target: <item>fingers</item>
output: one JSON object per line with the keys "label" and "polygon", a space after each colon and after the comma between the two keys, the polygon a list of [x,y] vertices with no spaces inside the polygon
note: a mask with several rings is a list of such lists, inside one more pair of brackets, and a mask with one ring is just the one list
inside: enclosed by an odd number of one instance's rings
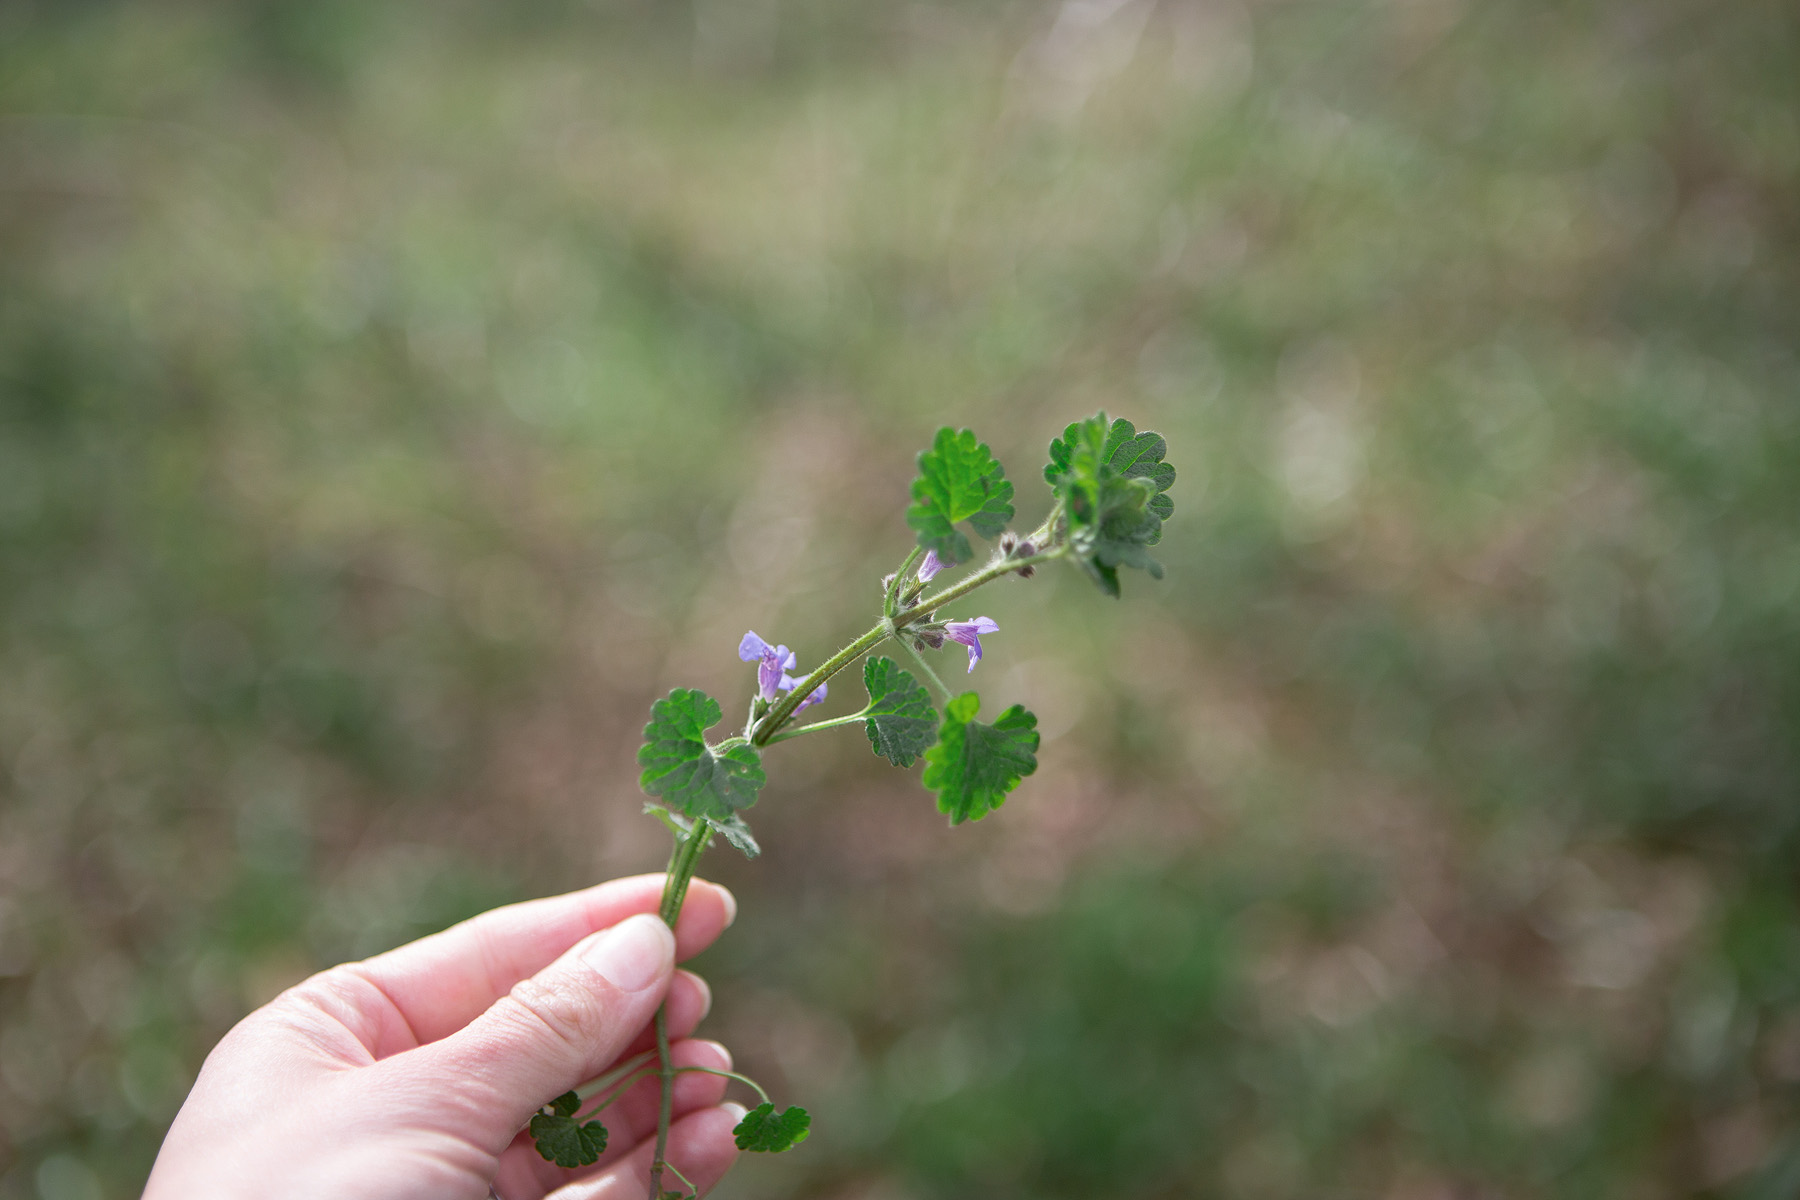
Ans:
{"label": "fingers", "polygon": [[551,1098],[595,1076],[614,1061],[648,1023],[667,991],[674,971],[675,938],[656,915],[639,914],[586,939],[538,973],[521,981],[461,1031],[389,1062],[436,1084],[458,1099],[472,1126],[463,1132],[498,1153],[530,1115]]}
{"label": "fingers", "polygon": [[[746,1110],[734,1103],[693,1112],[671,1125],[667,1159],[702,1196],[715,1186],[735,1161],[738,1153],[731,1132]],[[654,1138],[646,1138],[628,1155],[596,1175],[569,1184],[550,1193],[544,1200],[645,1200],[649,1192],[650,1167],[654,1154]],[[665,1175],[664,1188],[680,1188],[680,1181],[671,1175]]]}
{"label": "fingers", "polygon": [[[668,996],[668,1032],[672,1040],[690,1035],[709,1012],[712,1001],[710,988],[701,977],[685,971],[678,971]],[[622,1053],[621,1058],[628,1058],[655,1048],[654,1028],[645,1028]]]}
{"label": "fingers", "polygon": [[[521,981],[540,972],[584,938],[636,914],[657,912],[665,877],[657,874],[618,880],[581,891],[495,909],[441,932],[344,969],[373,984],[391,1003],[402,1021],[383,1024],[384,1043],[368,1047],[377,1058],[448,1036],[467,1025]],[[690,887],[678,924],[676,957],[683,960],[710,945],[735,917],[736,900],[722,887],[697,880]]]}

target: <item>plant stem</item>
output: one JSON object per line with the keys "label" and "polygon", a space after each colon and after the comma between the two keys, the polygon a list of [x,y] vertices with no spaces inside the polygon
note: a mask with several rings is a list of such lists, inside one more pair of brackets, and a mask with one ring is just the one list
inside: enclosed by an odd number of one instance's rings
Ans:
{"label": "plant stem", "polygon": [[581,1103],[585,1105],[616,1086],[621,1080],[647,1066],[655,1058],[654,1051],[647,1051],[635,1056],[577,1090],[581,1098]]}
{"label": "plant stem", "polygon": [[846,716],[811,723],[787,729],[770,737],[765,744],[774,744],[808,733],[862,722],[869,714],[866,706],[862,711]]}
{"label": "plant stem", "polygon": [[920,652],[905,639],[897,639],[923,671],[927,678],[937,689],[942,700],[947,701],[953,697],[953,693],[946,686]]}
{"label": "plant stem", "polygon": [[752,746],[764,746],[804,699],[812,694],[818,687],[887,637],[892,626],[886,618],[848,645],[814,671],[779,700],[772,709],[758,724],[750,739]]}
{"label": "plant stem", "polygon": [[[676,843],[666,877],[659,913],[664,923],[674,930],[698,861],[710,838],[711,827],[704,818],[697,817],[690,832]],[[667,1024],[667,1001],[657,1009],[654,1023],[661,1087],[655,1154],[651,1170],[651,1196],[659,1196],[672,1115],[673,1089],[676,1072],[672,1064]]]}
{"label": "plant stem", "polygon": [[[671,1173],[693,1194],[697,1196],[698,1190],[690,1180],[671,1164],[664,1163],[665,1168]],[[656,1197],[652,1197],[651,1200],[660,1200]]]}
{"label": "plant stem", "polygon": [[884,601],[884,615],[891,617],[897,612],[899,594],[906,588],[907,577],[923,556],[923,550],[915,545],[896,572],[886,591]]}
{"label": "plant stem", "polygon": [[754,1080],[744,1075],[735,1072],[697,1066],[679,1067],[677,1073],[686,1072],[696,1072],[710,1074],[741,1082],[754,1089],[764,1103],[772,1104],[772,1099],[764,1089]]}
{"label": "plant stem", "polygon": [[[579,1113],[575,1118],[578,1122],[596,1117],[614,1102],[618,1100],[640,1080],[649,1076],[660,1072],[660,1067],[653,1064],[646,1064],[622,1080],[616,1080],[617,1088],[595,1107]],[[646,1053],[643,1058],[654,1058],[654,1053]]]}
{"label": "plant stem", "polygon": [[900,629],[923,618],[938,608],[1022,567],[1051,561],[1064,557],[1069,551],[1065,543],[1030,556],[1013,559],[1002,559],[933,596],[924,597],[912,608],[892,619],[895,628]]}

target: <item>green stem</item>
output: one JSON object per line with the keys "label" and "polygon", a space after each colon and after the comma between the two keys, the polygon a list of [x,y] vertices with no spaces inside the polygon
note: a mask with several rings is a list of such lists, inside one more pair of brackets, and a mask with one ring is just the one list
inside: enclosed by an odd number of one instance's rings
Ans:
{"label": "green stem", "polygon": [[915,545],[894,575],[886,591],[884,602],[884,614],[890,617],[897,613],[900,593],[906,588],[908,577],[923,556],[923,549]]}
{"label": "green stem", "polygon": [[741,1082],[753,1088],[758,1094],[762,1102],[772,1104],[772,1099],[764,1089],[752,1079],[744,1075],[731,1071],[714,1069],[698,1066],[688,1066],[677,1069],[677,1073],[686,1072],[696,1072],[710,1074]]}
{"label": "green stem", "polygon": [[[621,1098],[630,1088],[642,1079],[654,1074],[660,1073],[660,1066],[646,1064],[617,1084],[617,1089],[594,1108],[579,1113],[575,1118],[578,1122],[596,1117],[614,1102]],[[655,1056],[648,1052],[643,1057],[648,1058]]]}
{"label": "green stem", "polygon": [[889,636],[892,626],[886,618],[848,645],[810,674],[777,702],[772,709],[757,725],[750,739],[751,744],[760,747],[766,745],[799,704],[822,684]]}
{"label": "green stem", "polygon": [[[678,840],[672,854],[659,910],[660,917],[671,930],[675,929],[684,900],[699,859],[710,839],[711,827],[704,818],[696,817],[692,828],[685,838]],[[661,1088],[655,1152],[651,1170],[651,1196],[660,1196],[669,1131],[672,1121],[673,1087],[676,1072],[671,1060],[667,1021],[667,1001],[657,1009],[654,1024]]]}
{"label": "green stem", "polygon": [[793,727],[771,736],[764,744],[773,744],[813,732],[862,722],[868,715],[868,707],[854,714]]}
{"label": "green stem", "polygon": [[646,1066],[655,1058],[654,1051],[645,1051],[577,1089],[583,1105],[611,1089],[621,1080]]}
{"label": "green stem", "polygon": [[953,694],[939,677],[920,652],[905,639],[898,639],[917,664],[921,668],[928,679],[937,689],[942,699],[946,702],[952,698]]}
{"label": "green stem", "polygon": [[[692,1182],[672,1164],[665,1162],[664,1167],[678,1179],[694,1196],[698,1196],[698,1190]],[[652,1196],[651,1200],[660,1200]]]}
{"label": "green stem", "polygon": [[1027,557],[1001,560],[962,580],[938,594],[922,598],[914,607],[891,619],[896,630],[917,622],[944,605],[954,601],[995,580],[1017,571],[1022,567],[1052,561],[1066,556],[1069,547],[1065,543]]}

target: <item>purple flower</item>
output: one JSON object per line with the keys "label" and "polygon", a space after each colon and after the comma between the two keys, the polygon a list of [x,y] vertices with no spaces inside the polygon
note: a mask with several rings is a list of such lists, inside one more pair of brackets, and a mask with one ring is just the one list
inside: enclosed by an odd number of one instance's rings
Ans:
{"label": "purple flower", "polygon": [[[797,664],[797,656],[784,645],[771,646],[752,631],[747,631],[740,643],[739,652],[741,661],[758,663],[758,694],[766,702],[774,702],[778,692],[790,691],[801,682],[788,674]],[[822,684],[796,708],[795,713],[824,700],[828,690],[827,685]]]}
{"label": "purple flower", "polygon": [[982,657],[982,650],[979,635],[999,632],[999,625],[988,617],[982,616],[970,621],[953,621],[945,623],[944,630],[948,638],[969,647],[969,673],[973,670]]}
{"label": "purple flower", "polygon": [[758,662],[758,689],[760,697],[767,702],[775,700],[778,688],[786,677],[784,672],[795,667],[797,658],[785,645],[771,646],[752,631],[747,631],[740,643],[739,650],[740,659],[745,662]]}
{"label": "purple flower", "polygon": [[925,557],[917,569],[917,577],[920,583],[927,583],[946,566],[938,557],[934,549],[929,549]]}

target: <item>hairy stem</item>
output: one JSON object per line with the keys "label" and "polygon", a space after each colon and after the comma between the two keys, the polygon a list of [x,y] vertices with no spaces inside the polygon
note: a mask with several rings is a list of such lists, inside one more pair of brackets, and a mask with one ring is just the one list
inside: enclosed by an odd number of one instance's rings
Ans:
{"label": "hairy stem", "polygon": [[771,736],[765,744],[773,744],[813,732],[862,722],[867,718],[869,709],[865,708],[859,712],[845,716],[824,720],[790,728]]}
{"label": "hairy stem", "polygon": [[[711,827],[704,818],[696,818],[690,832],[677,842],[672,854],[659,910],[662,921],[674,930],[698,861],[710,839]],[[676,1073],[671,1060],[667,1023],[667,1001],[657,1009],[654,1024],[661,1088],[655,1153],[651,1170],[651,1196],[659,1196],[672,1117],[673,1089]]]}
{"label": "hairy stem", "polygon": [[[905,612],[886,618],[834,655],[781,698],[761,720],[756,722],[749,736],[750,744],[759,747],[766,746],[803,700],[825,682],[897,631],[925,617],[937,608],[1023,567],[1051,561],[1067,556],[1067,543],[1060,543],[1033,555],[1016,558],[1003,558],[934,596],[923,599]],[[1060,505],[1030,537],[1035,542],[1047,538],[1053,533],[1061,511]],[[905,562],[914,563],[918,552],[916,548]]]}
{"label": "hairy stem", "polygon": [[1017,558],[1004,558],[951,586],[938,594],[922,598],[914,607],[891,619],[897,630],[922,619],[940,607],[958,599],[995,580],[1025,567],[1055,560],[1067,556],[1068,547],[1066,543],[1055,546],[1033,555]]}
{"label": "hairy stem", "polygon": [[907,587],[907,579],[923,556],[923,550],[915,545],[896,572],[886,590],[884,601],[884,615],[891,617],[897,613],[900,593]]}
{"label": "hairy stem", "polygon": [[892,627],[886,618],[833,656],[782,697],[757,725],[750,739],[752,745],[765,746],[802,701],[813,693],[818,687],[887,637]]}

